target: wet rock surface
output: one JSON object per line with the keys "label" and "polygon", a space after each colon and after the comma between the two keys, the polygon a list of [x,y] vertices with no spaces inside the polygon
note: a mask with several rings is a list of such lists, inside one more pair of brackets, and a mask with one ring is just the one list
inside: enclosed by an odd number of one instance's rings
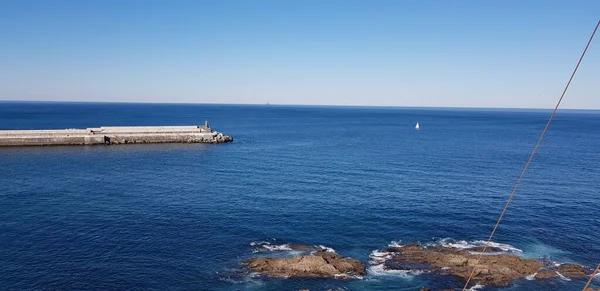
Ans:
{"label": "wet rock surface", "polygon": [[558,276],[558,275],[555,270],[545,269],[541,270],[540,270],[535,274],[534,278],[537,279],[548,279],[553,278]]}
{"label": "wet rock surface", "polygon": [[583,278],[587,276],[588,274],[583,266],[572,264],[566,263],[568,264],[561,264],[558,268],[558,272],[560,272],[563,276],[571,278]]}
{"label": "wet rock surface", "polygon": [[452,275],[467,281],[472,271],[473,275],[471,281],[475,284],[504,286],[517,279],[533,275],[537,279],[546,279],[559,276],[557,272],[566,277],[581,278],[588,275],[589,271],[580,265],[568,264],[563,264],[559,266],[548,266],[534,259],[522,258],[498,248],[487,248],[484,255],[480,257],[483,247],[469,248],[458,248],[442,246],[427,246],[415,244],[391,247],[386,249],[382,254],[383,259],[375,262],[383,265],[384,269],[391,270],[401,270],[419,272],[438,272],[443,275]]}
{"label": "wet rock surface", "polygon": [[[477,246],[464,249],[464,250],[471,252],[476,252],[495,253],[500,253],[505,251],[503,249],[499,247],[489,246],[487,248],[483,246]],[[485,252],[484,250],[485,248]]]}
{"label": "wet rock surface", "polygon": [[288,244],[288,245],[291,250],[298,251],[315,251],[319,249],[318,247],[306,245],[300,244]]}
{"label": "wet rock surface", "polygon": [[[309,254],[300,255],[289,258],[281,257],[258,257],[247,260],[243,263],[243,267],[247,268],[252,272],[256,272],[262,275],[270,277],[310,277],[333,278],[347,279],[365,275],[365,264],[358,260],[345,257],[334,252],[319,249]],[[289,248],[300,250],[310,250],[315,247],[297,245]]]}

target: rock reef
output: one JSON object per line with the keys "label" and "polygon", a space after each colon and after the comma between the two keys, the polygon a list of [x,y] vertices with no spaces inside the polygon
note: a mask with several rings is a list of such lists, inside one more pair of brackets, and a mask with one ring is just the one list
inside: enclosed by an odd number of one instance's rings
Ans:
{"label": "rock reef", "polygon": [[415,244],[401,246],[391,247],[382,252],[384,259],[376,262],[383,265],[384,269],[393,270],[402,270],[420,272],[438,272],[443,275],[453,275],[466,281],[474,269],[472,282],[476,284],[503,286],[507,285],[516,279],[533,276],[537,279],[544,279],[556,277],[560,275],[572,278],[582,278],[587,276],[590,272],[582,266],[573,264],[564,264],[557,266],[548,266],[534,259],[527,259],[508,253],[497,253],[502,250],[492,248],[487,250],[485,254],[480,257],[482,248],[458,248],[442,246],[426,246]]}
{"label": "rock reef", "polygon": [[360,277],[365,275],[365,264],[356,259],[348,258],[334,252],[319,248],[303,245],[289,245],[290,249],[301,251],[311,251],[311,253],[294,256],[289,258],[283,257],[257,257],[245,261],[242,267],[247,268],[252,272],[255,272],[268,277],[308,277],[329,278],[348,279]]}

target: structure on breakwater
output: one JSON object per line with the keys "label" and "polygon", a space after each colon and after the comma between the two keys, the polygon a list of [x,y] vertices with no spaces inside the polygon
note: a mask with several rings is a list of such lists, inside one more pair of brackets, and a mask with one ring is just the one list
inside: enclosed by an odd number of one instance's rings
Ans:
{"label": "structure on breakwater", "polygon": [[0,146],[38,146],[61,145],[100,145],[123,144],[156,143],[220,143],[233,142],[233,137],[211,130],[207,122],[202,126],[145,126],[123,127],[105,127],[81,129],[45,130],[0,130]]}

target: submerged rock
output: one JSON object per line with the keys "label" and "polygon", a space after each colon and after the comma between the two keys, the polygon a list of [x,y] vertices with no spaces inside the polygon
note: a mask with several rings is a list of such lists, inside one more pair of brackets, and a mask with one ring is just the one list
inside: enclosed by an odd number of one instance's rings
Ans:
{"label": "submerged rock", "polygon": [[[508,284],[514,280],[532,275],[538,279],[552,278],[558,276],[557,271],[565,276],[578,278],[586,276],[586,271],[582,266],[570,264],[560,265],[557,270],[545,268],[544,264],[534,259],[527,259],[507,253],[496,254],[503,251],[498,248],[488,248],[484,256],[476,253],[483,251],[482,247],[464,249],[460,248],[437,246],[424,246],[416,244],[386,248],[386,259],[382,263],[385,269],[392,270],[423,271],[437,271],[445,275],[453,275],[465,280],[473,273],[472,282],[477,284],[503,286]],[[490,252],[495,254],[487,254]]]}
{"label": "submerged rock", "polygon": [[290,258],[258,257],[250,259],[244,262],[243,266],[249,268],[252,272],[256,272],[269,277],[327,277],[345,279],[357,276],[363,276],[365,273],[365,265],[359,260],[348,258],[336,253],[323,250],[317,250],[316,252],[306,255],[301,255]]}

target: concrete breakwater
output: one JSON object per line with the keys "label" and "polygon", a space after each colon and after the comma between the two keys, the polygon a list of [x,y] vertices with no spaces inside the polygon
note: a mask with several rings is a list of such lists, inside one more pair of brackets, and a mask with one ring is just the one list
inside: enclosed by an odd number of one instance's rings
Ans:
{"label": "concrete breakwater", "polygon": [[46,130],[0,130],[0,147],[15,146],[38,146],[61,145],[101,145],[124,144],[155,143],[224,143],[233,141],[233,137],[211,130],[207,122],[203,126],[144,126],[122,127],[104,127],[80,129]]}

